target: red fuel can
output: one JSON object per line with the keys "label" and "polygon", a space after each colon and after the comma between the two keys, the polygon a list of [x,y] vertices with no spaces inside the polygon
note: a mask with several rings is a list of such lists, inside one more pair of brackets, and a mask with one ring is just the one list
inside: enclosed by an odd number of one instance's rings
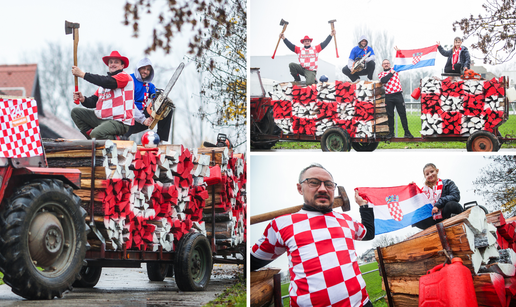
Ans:
{"label": "red fuel can", "polygon": [[477,307],[478,305],[473,283],[472,275],[469,269],[464,266],[461,258],[453,258],[451,264],[441,264],[428,271],[426,275],[421,276],[419,283],[419,307]]}

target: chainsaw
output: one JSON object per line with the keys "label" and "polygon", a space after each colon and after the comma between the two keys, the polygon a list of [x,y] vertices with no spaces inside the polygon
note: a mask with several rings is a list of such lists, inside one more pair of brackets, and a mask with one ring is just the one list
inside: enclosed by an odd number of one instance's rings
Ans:
{"label": "chainsaw", "polygon": [[153,129],[158,122],[168,116],[169,113],[175,109],[175,107],[171,99],[168,98],[169,93],[175,84],[184,67],[184,63],[180,63],[164,90],[158,89],[156,90],[156,94],[153,95],[147,105],[147,112],[153,119],[152,123],[149,125],[149,129]]}
{"label": "chainsaw", "polygon": [[461,75],[462,79],[469,80],[482,80],[481,74],[476,73],[471,69],[465,69],[465,70],[462,76]]}
{"label": "chainsaw", "polygon": [[365,69],[366,65],[366,61],[369,56],[371,53],[371,51],[369,51],[369,52],[359,59],[354,62],[352,67],[351,74],[355,74],[355,73]]}
{"label": "chainsaw", "polygon": [[205,147],[228,147],[229,149],[233,148],[233,145],[229,139],[230,138],[227,138],[226,134],[219,133],[217,137],[217,143],[215,144],[206,141],[203,143]]}

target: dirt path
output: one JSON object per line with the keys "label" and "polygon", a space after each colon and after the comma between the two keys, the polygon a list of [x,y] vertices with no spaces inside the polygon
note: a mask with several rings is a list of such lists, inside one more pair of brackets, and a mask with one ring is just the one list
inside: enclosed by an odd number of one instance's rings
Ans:
{"label": "dirt path", "polygon": [[136,306],[156,307],[163,306],[201,306],[212,300],[225,289],[237,281],[235,274],[242,270],[242,266],[215,264],[210,282],[207,291],[195,292],[182,292],[177,288],[174,278],[167,278],[162,282],[152,282],[148,280],[145,264],[140,268],[136,269],[130,268],[104,268],[98,284],[92,289],[80,289],[76,288],[71,292],[64,294],[63,298],[49,301],[28,301],[11,292],[11,288],[6,285],[0,286],[0,306],[36,306],[40,307],[53,306]]}

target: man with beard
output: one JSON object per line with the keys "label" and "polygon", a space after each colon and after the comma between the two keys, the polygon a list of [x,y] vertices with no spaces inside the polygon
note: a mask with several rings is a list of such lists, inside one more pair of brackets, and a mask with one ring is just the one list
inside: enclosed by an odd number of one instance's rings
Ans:
{"label": "man with beard", "polygon": [[366,291],[366,285],[361,275],[354,246],[354,240],[370,240],[374,238],[374,216],[372,208],[365,208],[367,202],[355,192],[355,200],[360,207],[362,224],[345,214],[333,211],[334,192],[337,185],[333,180],[332,176],[321,164],[312,164],[301,171],[297,188],[304,200],[303,208],[297,213],[285,215],[276,218],[267,226],[261,239],[253,246],[251,254],[251,270],[256,270],[266,265],[287,251],[289,262],[290,284],[289,291],[291,306],[373,306]]}
{"label": "man with beard", "polygon": [[384,59],[382,62],[383,71],[378,75],[380,82],[384,84],[385,92],[386,109],[388,117],[389,134],[385,137],[389,139],[395,136],[394,129],[394,108],[396,108],[399,115],[405,133],[404,138],[413,138],[413,136],[409,130],[406,114],[406,110],[402,92],[402,88],[398,73],[391,68],[390,60]]}
{"label": "man with beard", "polygon": [[[373,48],[370,46],[368,46],[368,39],[366,35],[362,35],[359,40],[358,45],[353,48],[350,53],[348,60],[348,65],[343,67],[342,72],[353,82],[357,81],[360,77],[367,75],[368,79],[372,80],[375,67],[375,54]],[[359,71],[352,73],[353,65],[355,62],[361,59],[369,53],[370,53],[365,62],[365,68]]]}

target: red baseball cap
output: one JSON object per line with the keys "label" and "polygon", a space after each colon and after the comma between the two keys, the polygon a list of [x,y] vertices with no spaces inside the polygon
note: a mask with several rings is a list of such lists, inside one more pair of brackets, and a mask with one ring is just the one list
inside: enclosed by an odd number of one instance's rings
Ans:
{"label": "red baseball cap", "polygon": [[105,64],[108,65],[108,61],[113,58],[116,59],[120,59],[124,64],[124,68],[126,68],[129,66],[129,62],[128,58],[120,55],[118,51],[112,51],[110,55],[109,56],[105,56],[102,58]]}

